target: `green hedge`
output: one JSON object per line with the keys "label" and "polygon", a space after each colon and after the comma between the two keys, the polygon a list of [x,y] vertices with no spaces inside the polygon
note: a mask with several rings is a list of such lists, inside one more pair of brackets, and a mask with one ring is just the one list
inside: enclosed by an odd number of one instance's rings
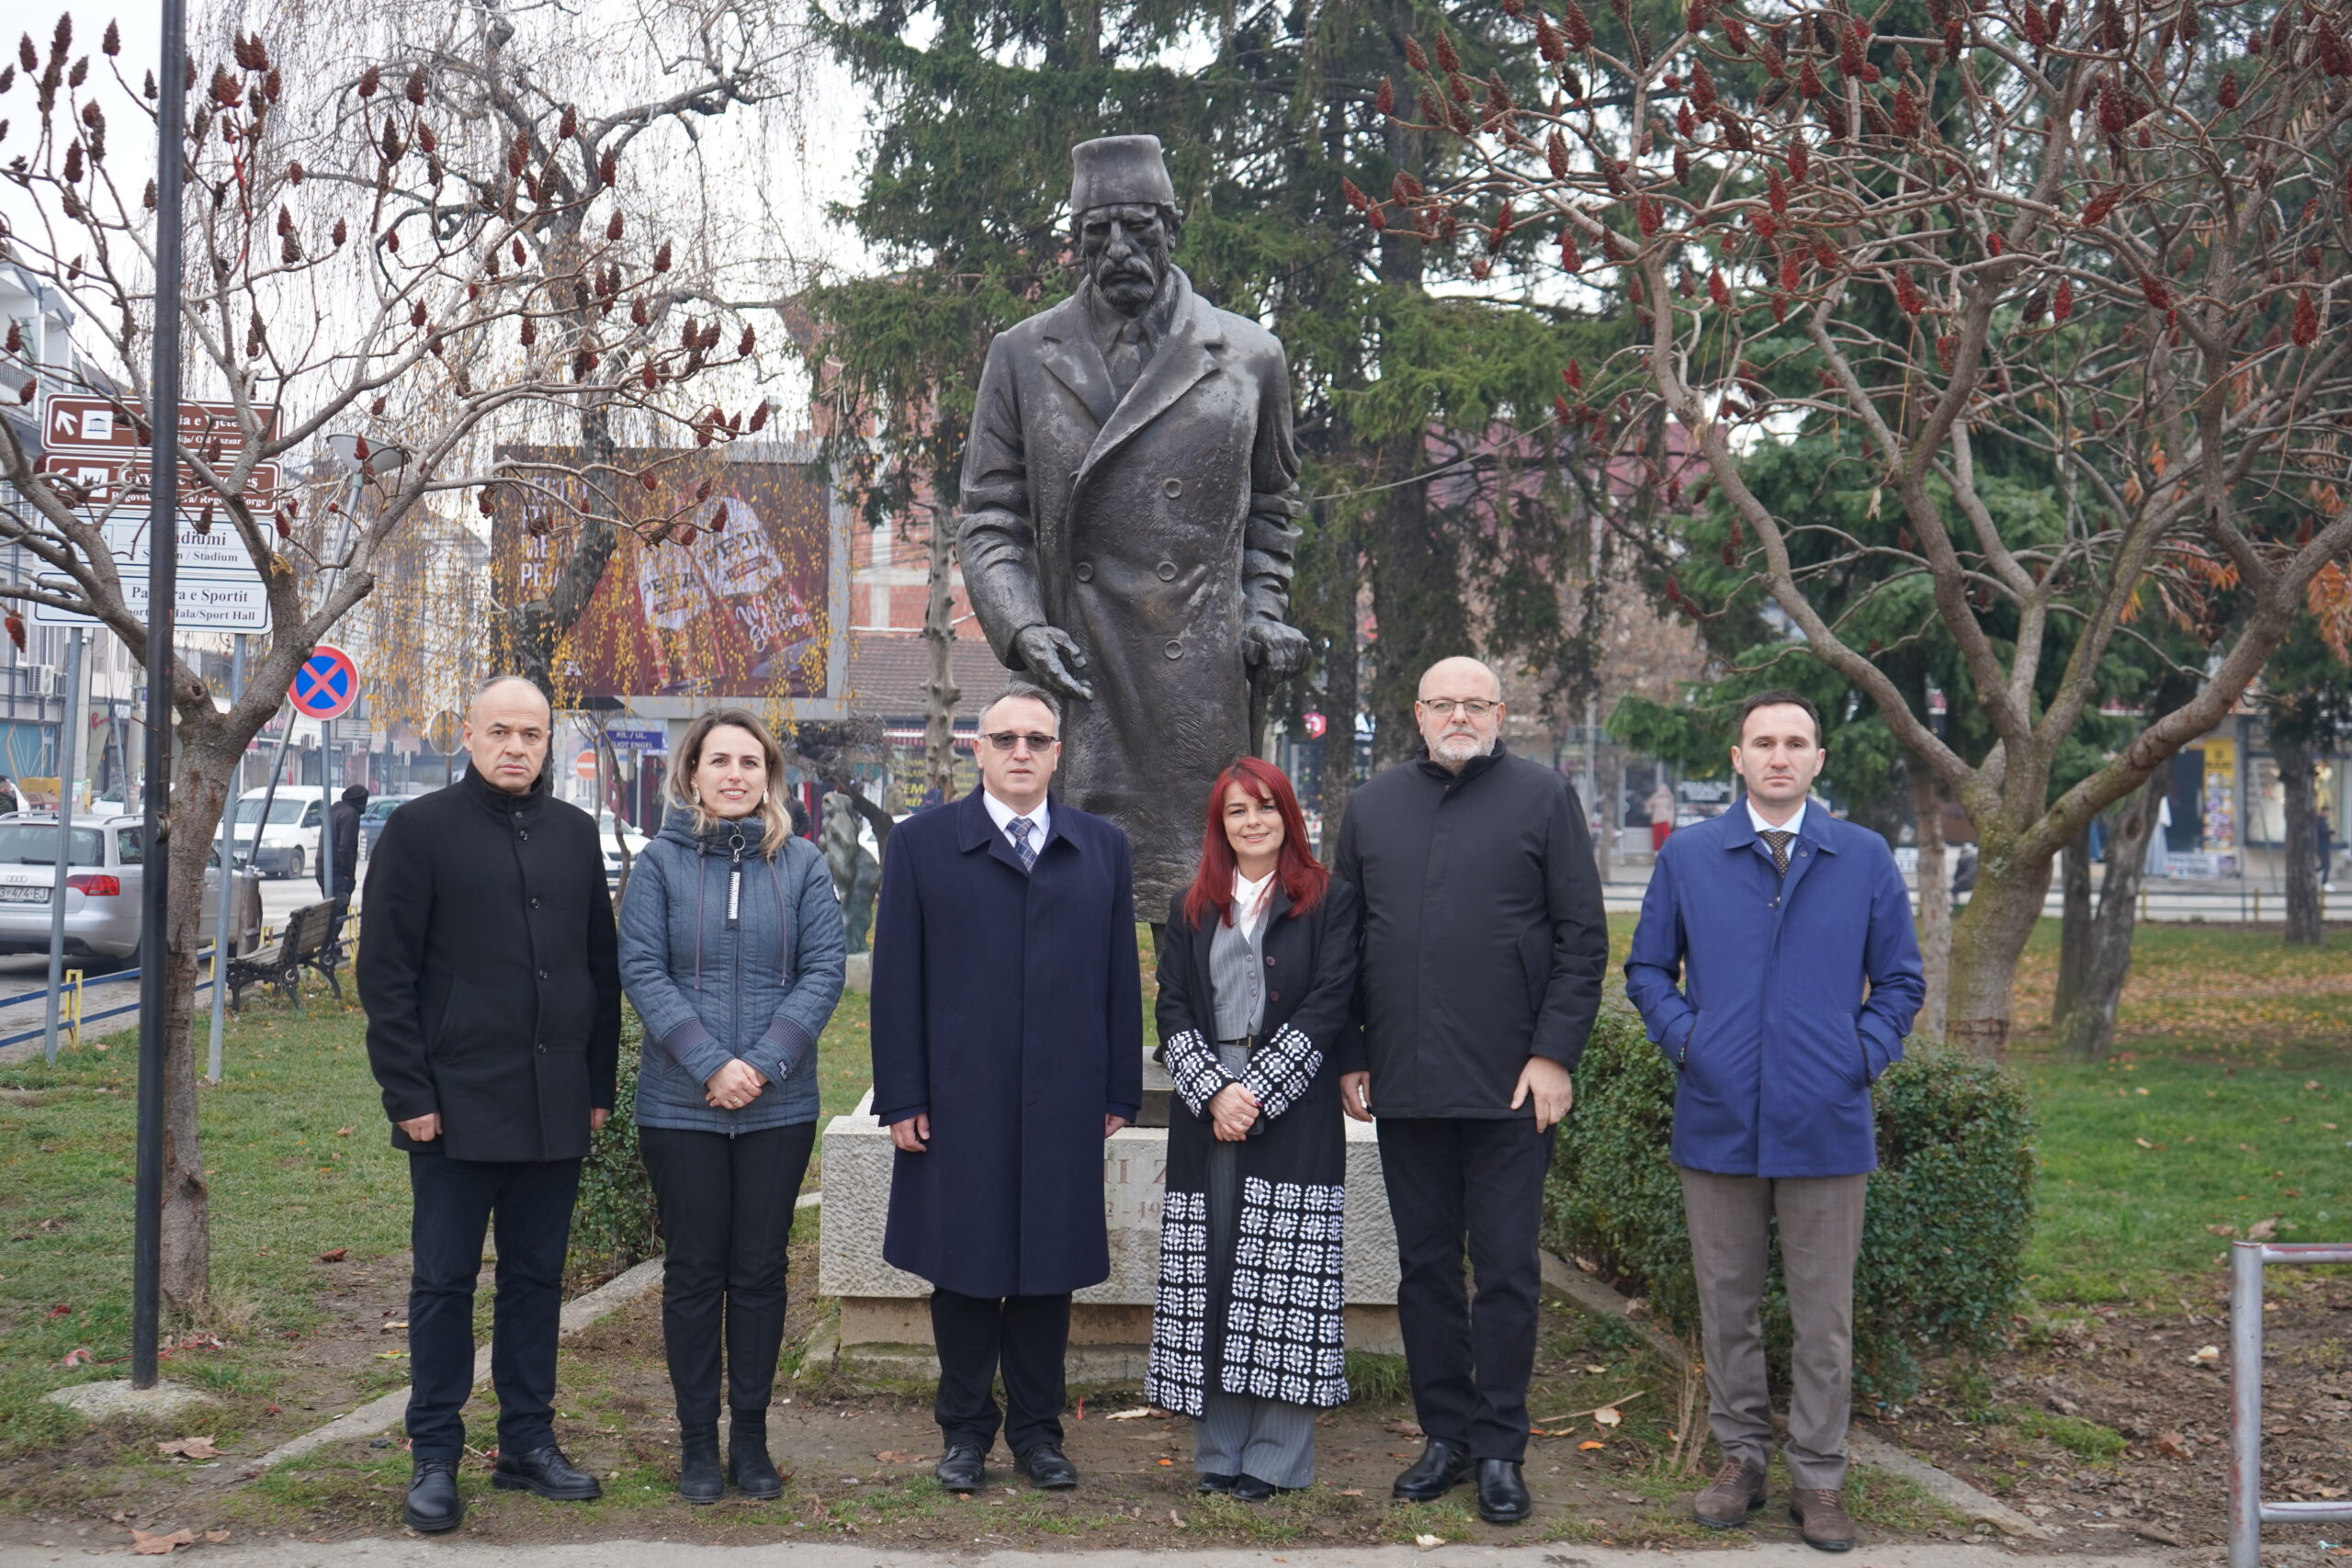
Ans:
{"label": "green hedge", "polygon": [[[1989,1354],[2006,1342],[2033,1212],[2033,1125],[2021,1083],[2010,1071],[1949,1050],[1916,1044],[1874,1089],[1880,1168],[1871,1179],[1855,1291],[1855,1373],[1860,1392],[1891,1402],[1907,1398],[1919,1387],[1923,1353]],[[1699,1317],[1678,1179],[1669,1156],[1675,1073],[1629,1010],[1606,1008],[1577,1073],[1577,1106],[1563,1128],[1547,1189],[1546,1243],[1586,1258],[1648,1299],[1658,1320],[1695,1345]],[[1767,1332],[1778,1373],[1785,1373],[1789,1328],[1776,1247],[1766,1307]]]}
{"label": "green hedge", "polygon": [[571,1232],[568,1272],[574,1286],[605,1280],[662,1251],[654,1197],[639,1152],[633,1111],[643,1027],[634,1010],[624,1003],[616,1106],[604,1131],[592,1140],[590,1154],[584,1163]]}

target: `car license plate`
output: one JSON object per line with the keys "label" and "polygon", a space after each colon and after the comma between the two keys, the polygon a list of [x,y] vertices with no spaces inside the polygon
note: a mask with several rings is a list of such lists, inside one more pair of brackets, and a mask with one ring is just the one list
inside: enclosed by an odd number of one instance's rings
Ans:
{"label": "car license plate", "polygon": [[0,886],[0,902],[32,904],[46,904],[50,901],[51,889],[48,887],[17,886]]}

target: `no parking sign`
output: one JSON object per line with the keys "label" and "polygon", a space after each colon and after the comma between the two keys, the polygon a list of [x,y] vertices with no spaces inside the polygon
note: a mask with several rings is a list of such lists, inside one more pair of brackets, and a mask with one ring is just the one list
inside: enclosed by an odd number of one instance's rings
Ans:
{"label": "no parking sign", "polygon": [[341,649],[322,643],[299,669],[288,690],[288,701],[300,715],[321,720],[335,718],[350,708],[357,698],[360,678],[354,660]]}

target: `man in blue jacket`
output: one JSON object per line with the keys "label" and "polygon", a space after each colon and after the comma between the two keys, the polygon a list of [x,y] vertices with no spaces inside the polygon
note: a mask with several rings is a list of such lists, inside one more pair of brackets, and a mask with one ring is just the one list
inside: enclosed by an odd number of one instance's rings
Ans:
{"label": "man in blue jacket", "polygon": [[1876,1163],[1870,1084],[1897,1058],[1924,992],[1908,894],[1883,839],[1808,805],[1808,790],[1825,762],[1818,709],[1799,693],[1760,692],[1743,705],[1731,761],[1748,792],[1728,813],[1669,837],[1654,868],[1626,965],[1628,994],[1679,1074],[1671,1155],[1681,1174],[1700,1305],[1711,1424],[1724,1463],[1693,1504],[1696,1518],[1717,1529],[1741,1526],[1762,1504],[1773,1438],[1760,1318],[1772,1219],[1777,1218],[1794,1341],[1786,1459],[1792,1484],[1791,1512],[1810,1546],[1842,1552],[1856,1540],[1841,1495],[1850,1402],[1852,1278],[1862,1233],[1866,1178]]}

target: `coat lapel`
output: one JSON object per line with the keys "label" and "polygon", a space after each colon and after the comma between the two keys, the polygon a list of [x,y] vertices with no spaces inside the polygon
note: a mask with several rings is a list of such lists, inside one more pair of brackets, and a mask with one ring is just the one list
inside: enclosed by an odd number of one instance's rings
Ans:
{"label": "coat lapel", "polygon": [[[975,788],[956,804],[959,849],[967,853],[985,849],[989,856],[1002,863],[1017,874],[1027,875],[1008,837],[997,828],[986,807],[983,790]],[[1049,839],[1058,835],[1058,822]]]}
{"label": "coat lapel", "polygon": [[1223,336],[1180,270],[1172,275],[1180,293],[1168,334],[1134,386],[1096,435],[1073,481],[1071,507],[1075,513],[1078,496],[1096,468],[1116,450],[1172,405],[1199,380],[1217,369],[1216,352],[1223,347]]}
{"label": "coat lapel", "polygon": [[1040,333],[1046,346],[1042,358],[1046,368],[1091,414],[1098,430],[1112,417],[1119,402],[1099,348],[1087,328],[1082,298],[1075,295],[1050,311]]}

